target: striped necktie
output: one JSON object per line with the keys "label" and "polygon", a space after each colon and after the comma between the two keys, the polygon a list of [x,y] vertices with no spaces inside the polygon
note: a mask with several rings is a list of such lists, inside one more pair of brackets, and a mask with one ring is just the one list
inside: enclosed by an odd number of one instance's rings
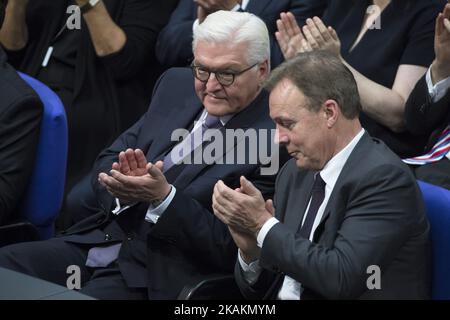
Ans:
{"label": "striped necktie", "polygon": [[440,136],[437,142],[431,150],[426,154],[421,156],[405,159],[402,160],[407,164],[416,165],[422,165],[439,161],[446,156],[450,149],[450,123]]}
{"label": "striped necktie", "polygon": [[[208,114],[204,120],[201,126],[191,132],[182,142],[177,145],[165,156],[163,161],[164,165],[163,171],[166,171],[189,155],[201,145],[203,144],[204,135],[208,129],[214,129],[218,128],[222,126],[219,117]],[[184,155],[180,156],[184,151],[188,151]]]}

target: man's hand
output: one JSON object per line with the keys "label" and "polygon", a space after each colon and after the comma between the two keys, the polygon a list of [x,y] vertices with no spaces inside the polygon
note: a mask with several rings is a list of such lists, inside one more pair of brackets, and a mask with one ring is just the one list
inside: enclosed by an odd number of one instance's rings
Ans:
{"label": "man's hand", "polygon": [[228,11],[232,9],[236,4],[241,3],[241,1],[235,0],[194,0],[194,2],[198,5],[197,16],[199,23],[202,23],[206,17],[210,14],[220,10],[226,10]]}
{"label": "man's hand", "polygon": [[119,162],[114,162],[111,169],[118,171],[124,175],[129,176],[142,176],[148,174],[147,166],[148,162],[142,150],[138,149],[134,150],[128,148],[125,152],[123,151],[119,153]]}
{"label": "man's hand", "polygon": [[257,245],[257,242],[255,238],[247,233],[237,230],[233,228],[229,227],[230,233],[235,243],[241,252],[241,258],[248,264],[258,259],[260,255],[260,249]]}
{"label": "man's hand", "polygon": [[432,80],[434,84],[450,76],[450,3],[447,3],[444,9],[443,13],[439,14],[436,20],[435,33],[435,39],[434,43],[435,51],[436,58],[432,64],[431,69]]}
{"label": "man's hand", "polygon": [[[229,227],[230,233],[235,243],[240,250],[241,258],[248,264],[258,259],[259,259],[261,250],[258,246],[256,240],[254,236],[244,232],[237,230],[233,228]],[[267,200],[265,204],[266,210],[271,213],[272,216],[274,216],[275,212],[273,205],[272,200]]]}
{"label": "man's hand", "polygon": [[103,185],[108,191],[112,195],[125,203],[142,202],[157,203],[163,201],[170,192],[171,188],[162,172],[163,166],[163,162],[159,160],[156,164],[148,163],[146,166],[146,174],[138,176],[126,175],[115,169],[111,170],[111,177],[104,173],[100,173],[98,179],[99,183]]}
{"label": "man's hand", "polygon": [[228,187],[221,181],[217,182],[214,189],[213,198],[213,209],[216,216],[223,222],[236,231],[246,233],[250,235],[255,239],[257,234],[266,221],[270,219],[273,215],[268,209],[260,191],[244,177],[241,177],[241,187],[234,190]]}

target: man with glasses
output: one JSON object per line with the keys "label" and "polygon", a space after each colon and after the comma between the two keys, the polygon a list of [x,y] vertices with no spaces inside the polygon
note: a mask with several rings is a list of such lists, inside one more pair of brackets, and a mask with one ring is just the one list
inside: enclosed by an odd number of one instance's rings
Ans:
{"label": "man with glasses", "polygon": [[[228,130],[253,130],[266,133],[275,127],[268,114],[268,93],[262,90],[262,83],[268,77],[270,52],[266,25],[256,16],[246,13],[220,11],[209,16],[196,31],[193,44],[195,58],[192,66],[193,76],[190,69],[171,69],[162,76],[156,87],[149,110],[140,120],[100,154],[95,165],[92,184],[95,194],[86,194],[80,201],[93,198],[91,216],[72,227],[63,236],[43,242],[19,244],[0,249],[0,266],[16,270],[57,283],[66,284],[68,265],[79,265],[83,278],[81,292],[102,299],[175,299],[184,286],[212,274],[232,273],[237,250],[226,226],[213,216],[211,204],[214,185],[219,179],[236,188],[240,185],[239,179],[244,174],[268,198],[273,195],[274,175],[264,175],[262,168],[263,161],[241,163],[229,162],[227,157],[243,151],[247,157],[251,156],[251,147],[266,143],[272,148],[270,136],[264,142],[258,133],[257,140],[247,143],[245,137],[239,137],[228,147],[216,153],[215,163],[192,163],[176,161],[179,150],[191,150],[184,154],[186,160],[203,145],[204,129],[223,134]],[[174,141],[173,134],[178,129],[184,129],[187,136],[180,142]],[[98,210],[92,209],[97,201]],[[269,149],[269,155],[276,150]]]}
{"label": "man with glasses", "polygon": [[216,78],[219,83],[224,86],[229,86],[233,84],[235,77],[240,75],[245,72],[253,68],[260,63],[256,63],[238,72],[223,71],[217,70],[209,70],[201,66],[197,66],[192,63],[191,67],[194,77],[203,82],[207,82],[212,72],[216,74]]}

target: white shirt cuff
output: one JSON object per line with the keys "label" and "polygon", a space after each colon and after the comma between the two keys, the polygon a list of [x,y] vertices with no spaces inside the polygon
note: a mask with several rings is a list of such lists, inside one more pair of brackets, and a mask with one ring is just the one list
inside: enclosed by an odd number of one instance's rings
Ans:
{"label": "white shirt cuff", "polygon": [[427,72],[426,76],[426,80],[429,94],[432,99],[433,102],[436,102],[443,98],[450,87],[450,77],[447,78],[440,81],[434,85],[433,84],[431,74],[431,67],[430,67]]}
{"label": "white shirt cuff", "polygon": [[259,232],[257,236],[257,243],[258,247],[262,248],[263,244],[264,241],[267,234],[273,226],[279,222],[276,218],[272,217],[263,225]]}
{"label": "white shirt cuff", "polygon": [[256,260],[248,264],[242,259],[240,248],[238,251],[238,260],[240,265],[243,272],[244,279],[248,282],[247,283],[251,285],[255,283],[257,280],[262,271],[262,269],[260,265],[259,264],[259,260]]}
{"label": "white shirt cuff", "polygon": [[128,209],[136,204],[136,203],[131,204],[123,207],[121,206],[120,201],[118,198],[115,198],[116,206],[111,212],[115,215],[119,215],[122,212]]}
{"label": "white shirt cuff", "polygon": [[163,214],[168,207],[172,201],[176,193],[176,189],[172,184],[171,186],[171,190],[169,194],[164,201],[155,208],[152,204],[150,204],[146,214],[145,219],[147,222],[151,222],[156,224],[161,215]]}

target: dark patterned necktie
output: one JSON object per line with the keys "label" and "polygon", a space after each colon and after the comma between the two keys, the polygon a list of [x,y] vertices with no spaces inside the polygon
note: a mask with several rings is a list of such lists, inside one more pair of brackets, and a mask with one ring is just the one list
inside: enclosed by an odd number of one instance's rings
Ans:
{"label": "dark patterned necktie", "polygon": [[319,173],[316,173],[312,190],[311,202],[307,213],[304,222],[299,231],[299,235],[305,239],[309,239],[315,219],[317,215],[319,209],[321,205],[324,200],[325,194],[325,183],[321,177]]}

